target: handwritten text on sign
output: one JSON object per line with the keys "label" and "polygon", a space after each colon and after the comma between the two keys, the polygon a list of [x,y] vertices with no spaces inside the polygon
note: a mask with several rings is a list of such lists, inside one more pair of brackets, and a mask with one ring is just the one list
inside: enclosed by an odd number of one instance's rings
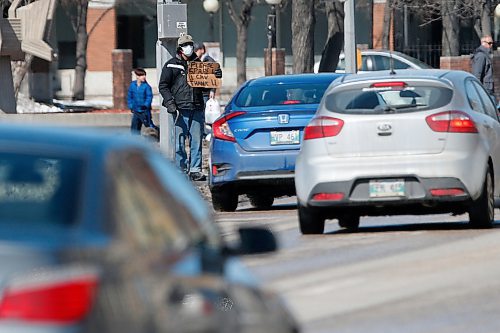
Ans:
{"label": "handwritten text on sign", "polygon": [[192,87],[215,88],[219,88],[221,85],[221,79],[216,78],[214,74],[215,69],[220,68],[219,63],[211,62],[193,62],[188,62],[188,76],[187,80],[188,84]]}

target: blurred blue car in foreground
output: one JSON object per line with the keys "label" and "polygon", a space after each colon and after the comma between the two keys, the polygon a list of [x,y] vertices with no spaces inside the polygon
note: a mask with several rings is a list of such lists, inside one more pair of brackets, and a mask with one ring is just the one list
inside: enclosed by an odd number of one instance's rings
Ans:
{"label": "blurred blue car in foreground", "polygon": [[238,204],[238,195],[247,194],[253,206],[263,209],[273,206],[274,198],[285,195],[295,195],[294,176],[295,160],[300,148],[304,128],[313,116],[324,93],[332,81],[343,74],[323,73],[321,74],[305,74],[270,76],[249,80],[235,93],[227,105],[223,114],[212,125],[213,137],[211,141],[209,159],[209,181],[213,206],[216,211],[234,211]]}
{"label": "blurred blue car in foreground", "polygon": [[256,281],[240,262],[235,255],[268,252],[277,249],[273,233],[265,229],[249,228],[239,230],[240,238],[233,244],[224,242],[204,201],[190,182],[153,147],[152,143],[138,137],[87,132],[83,129],[58,129],[2,124],[0,131],[0,332],[33,333],[69,333],[98,332],[102,333],[173,332],[298,332],[297,325],[277,296],[261,289]]}

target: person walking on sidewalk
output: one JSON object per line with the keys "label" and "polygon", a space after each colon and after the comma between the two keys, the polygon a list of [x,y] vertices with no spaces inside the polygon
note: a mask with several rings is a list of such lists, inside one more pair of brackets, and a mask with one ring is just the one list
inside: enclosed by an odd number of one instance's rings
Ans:
{"label": "person walking on sidewalk", "polygon": [[494,96],[494,82],[492,61],[491,57],[493,45],[494,43],[492,37],[488,35],[481,37],[481,45],[477,48],[472,56],[471,62],[472,64],[472,71],[473,75],[477,77],[490,95]]}
{"label": "person walking on sidewalk", "polygon": [[131,134],[140,134],[142,126],[156,128],[152,121],[151,112],[151,107],[153,95],[151,86],[147,83],[145,70],[141,68],[138,68],[133,71],[136,76],[136,80],[132,81],[128,89],[127,100],[128,108],[132,111],[131,130]]}
{"label": "person walking on sidewalk", "polygon": [[[202,172],[202,140],[204,128],[204,115],[203,88],[194,88],[190,86],[187,81],[188,61],[201,61],[194,52],[193,44],[193,40],[190,35],[184,34],[179,37],[177,43],[177,54],[163,66],[159,82],[159,91],[163,99],[162,104],[172,116],[174,118],[175,128],[176,165],[182,170],[186,171],[189,175],[191,179],[196,181],[205,180],[206,176]],[[186,138],[189,143],[189,165],[187,165]],[[219,69],[215,74],[217,78],[222,78],[222,71]]]}

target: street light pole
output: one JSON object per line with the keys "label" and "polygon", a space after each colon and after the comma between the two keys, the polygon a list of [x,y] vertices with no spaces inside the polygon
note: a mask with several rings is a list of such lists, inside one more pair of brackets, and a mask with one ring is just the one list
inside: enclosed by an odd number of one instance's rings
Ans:
{"label": "street light pole", "polygon": [[344,4],[344,14],[345,12],[344,21],[344,37],[345,71],[347,73],[357,73],[357,55],[356,50],[355,27],[355,0],[341,0]]}
{"label": "street light pole", "polygon": [[209,38],[211,42],[215,42],[214,31],[214,13],[218,11],[219,7],[219,3],[218,0],[204,0],[203,5],[204,10],[209,13]]}

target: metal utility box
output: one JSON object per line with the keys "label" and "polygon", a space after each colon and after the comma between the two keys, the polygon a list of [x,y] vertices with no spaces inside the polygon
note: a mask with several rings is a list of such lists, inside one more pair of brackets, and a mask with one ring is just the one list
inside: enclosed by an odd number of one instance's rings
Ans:
{"label": "metal utility box", "polygon": [[164,4],[158,4],[157,8],[158,22],[158,39],[177,38],[179,37],[181,33],[187,33],[187,5],[178,3],[166,3]]}

